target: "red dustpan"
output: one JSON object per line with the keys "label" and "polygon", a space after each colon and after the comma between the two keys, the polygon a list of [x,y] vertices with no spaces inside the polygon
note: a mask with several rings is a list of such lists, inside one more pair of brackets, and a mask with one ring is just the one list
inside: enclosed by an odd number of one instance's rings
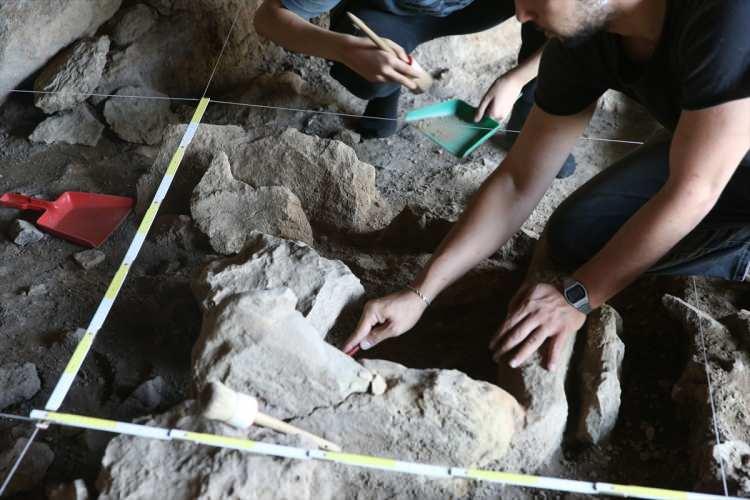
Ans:
{"label": "red dustpan", "polygon": [[124,220],[132,209],[134,202],[131,198],[107,195],[77,192],[66,192],[54,201],[41,200],[13,193],[6,194],[0,197],[0,206],[25,210],[43,211],[45,213],[35,222],[38,226],[50,233],[83,246],[94,247],[100,246]]}

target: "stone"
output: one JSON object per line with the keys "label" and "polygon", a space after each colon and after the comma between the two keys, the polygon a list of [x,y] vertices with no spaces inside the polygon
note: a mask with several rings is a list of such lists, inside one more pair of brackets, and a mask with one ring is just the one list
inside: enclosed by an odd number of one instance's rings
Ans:
{"label": "stone", "polygon": [[714,469],[712,476],[717,477],[721,477],[721,471],[718,466],[719,462],[723,463],[729,486],[734,491],[737,496],[744,497],[750,496],[750,445],[742,441],[726,441],[714,446],[712,452],[712,466]]}
{"label": "stone", "polygon": [[115,19],[115,24],[111,32],[112,41],[119,46],[127,46],[139,39],[144,35],[156,24],[158,17],[155,11],[147,5],[139,3],[124,11]]}
{"label": "stone", "polygon": [[[48,445],[35,440],[31,445],[26,455],[5,492],[8,497],[16,493],[27,492],[37,487],[43,480],[54,459],[54,453]],[[13,464],[28,442],[27,438],[18,438],[13,446],[0,455],[0,475],[5,479]]]}
{"label": "stone", "polygon": [[128,96],[151,97],[147,99],[142,99],[123,97],[112,97],[104,105],[104,117],[114,132],[122,139],[128,142],[139,144],[153,145],[161,143],[167,126],[176,120],[170,108],[170,101],[163,99],[168,96],[147,88],[130,86],[122,88],[116,92],[115,96]]}
{"label": "stone", "polygon": [[387,389],[387,383],[384,378],[380,374],[376,374],[373,379],[371,383],[370,390],[373,395],[381,395],[385,393]]}
{"label": "stone", "polygon": [[280,237],[304,242],[308,244],[313,244],[313,233],[299,199],[288,189],[282,186],[261,187],[256,189],[245,183],[234,178],[229,160],[225,153],[221,152],[214,157],[211,165],[193,193],[191,204],[191,214],[198,228],[208,236],[215,251],[224,255],[240,253],[254,230]]}
{"label": "stone", "polygon": [[90,498],[87,486],[83,479],[78,479],[70,483],[58,485],[49,492],[48,500],[89,500]]}
{"label": "stone", "polygon": [[76,262],[85,270],[90,270],[103,263],[106,257],[105,253],[99,250],[91,249],[92,250],[87,250],[76,253],[73,257]]}
{"label": "stone", "polygon": [[37,369],[34,364],[27,362],[25,363],[8,363],[0,366],[0,387],[4,388],[0,394],[0,411],[13,405],[30,400],[41,388],[41,383],[37,373]]}
{"label": "stone", "polygon": [[202,271],[193,284],[195,294],[205,310],[216,307],[226,298],[239,293],[280,288],[289,288],[296,298],[296,308],[306,318],[322,338],[326,335],[346,308],[356,305],[364,293],[364,288],[357,277],[340,261],[323,258],[312,248],[301,243],[289,241],[253,232],[241,256],[213,261]]}
{"label": "stone", "polygon": [[96,146],[101,138],[104,129],[104,125],[98,119],[88,104],[84,103],[73,110],[52,116],[40,123],[29,138],[31,141],[48,144],[63,143],[75,145]]}
{"label": "stone", "polygon": [[122,416],[131,418],[161,410],[176,402],[176,394],[174,389],[160,375],[146,381],[137,387],[133,392],[120,406],[118,413]]}
{"label": "stone", "polygon": [[505,361],[498,364],[498,385],[518,400],[527,413],[521,427],[514,437],[508,455],[495,466],[502,470],[530,472],[535,471],[550,460],[560,448],[567,421],[569,408],[565,390],[565,382],[575,341],[575,335],[569,335],[565,342],[557,368],[553,371],[548,371],[543,367],[541,354],[537,353],[520,368],[511,369]]}
{"label": "stone", "polygon": [[590,444],[599,444],[609,436],[617,421],[621,400],[621,392],[620,379],[625,346],[620,337],[622,330],[622,320],[618,312],[608,305],[604,305],[589,316],[585,331],[585,342],[580,370],[581,376],[581,409],[576,436],[580,441]]}
{"label": "stone", "polygon": [[333,138],[344,143],[352,148],[361,142],[361,135],[351,130],[347,129],[340,130]]}
{"label": "stone", "polygon": [[89,98],[89,94],[93,93],[98,86],[106,63],[110,45],[110,39],[106,35],[95,39],[87,39],[81,40],[55,57],[44,69],[35,80],[34,89],[40,92],[51,92],[46,94],[40,94],[35,97],[35,105],[48,114],[74,109]]}
{"label": "stone", "polygon": [[294,129],[288,129],[280,134],[276,133],[246,144],[239,144],[229,153],[235,177],[255,187],[281,185],[291,190],[300,200],[309,219],[321,227],[351,233],[366,233],[383,228],[390,218],[390,209],[376,188],[374,167],[358,160],[355,152],[348,146],[338,141],[309,136]]}
{"label": "stone", "polygon": [[17,219],[12,222],[9,231],[10,240],[17,245],[23,247],[40,241],[45,238],[45,234],[40,231],[30,222],[21,219]]}
{"label": "stone", "polygon": [[733,336],[743,344],[746,350],[750,350],[750,311],[746,310],[741,310],[724,318],[720,321],[732,332]]}
{"label": "stone", "polygon": [[47,62],[60,51],[83,36],[92,36],[102,24],[114,15],[120,7],[122,0],[104,0],[93,2],[89,0],[69,0],[50,2],[32,2],[25,0],[4,0],[0,5],[0,81],[0,105],[4,102],[9,90],[14,89],[27,78],[44,67]]}
{"label": "stone", "polygon": [[320,334],[297,309],[297,298],[288,287],[231,295],[204,315],[201,334],[193,349],[193,373],[195,383],[199,389],[209,382],[218,380],[235,390],[257,397],[269,414],[283,419],[308,414],[318,407],[336,404],[354,393],[368,391],[369,383],[357,375],[361,368],[357,362],[334,347],[322,341]]}
{"label": "stone", "polygon": [[[689,416],[690,432],[686,438],[690,452],[689,464],[692,475],[697,478],[696,489],[713,490],[722,487],[721,470],[717,461],[721,457],[726,461],[727,467],[732,468],[745,453],[737,453],[735,444],[717,448],[715,441],[715,428],[719,433],[722,443],[750,443],[750,353],[742,348],[741,341],[724,324],[702,309],[711,302],[714,292],[709,285],[691,289],[691,301],[702,305],[700,309],[678,297],[666,294],[662,301],[670,315],[681,323],[686,332],[688,357],[683,373],[673,388],[672,396],[680,408],[679,415]],[[747,482],[743,478],[744,470],[736,470],[737,480],[731,485],[730,494],[746,495]],[[712,384],[714,408],[711,407],[707,382],[707,374]],[[735,311],[730,317],[729,325],[740,315]],[[724,306],[719,303],[716,307],[720,310]]]}
{"label": "stone", "polygon": [[[384,395],[353,394],[337,404],[322,404],[311,412],[292,419],[290,423],[344,445],[348,452],[427,463],[485,467],[504,459],[515,430],[523,417],[523,411],[512,397],[494,385],[474,380],[455,370],[414,370],[391,362],[365,360],[364,367],[383,376],[390,388]],[[310,460],[270,459],[228,450],[219,450],[185,443],[140,440],[120,435],[110,443],[105,454],[98,484],[102,492],[100,499],[135,498],[160,486],[168,489],[172,500],[227,497],[267,499],[281,498],[314,499],[361,498],[363,483],[369,489],[366,498],[474,498],[480,483],[463,480],[444,480],[329,464]],[[154,419],[149,424],[234,436],[247,436],[235,429],[189,416],[197,412],[186,404]],[[288,444],[292,436],[270,435],[255,427],[249,431],[250,438]]]}

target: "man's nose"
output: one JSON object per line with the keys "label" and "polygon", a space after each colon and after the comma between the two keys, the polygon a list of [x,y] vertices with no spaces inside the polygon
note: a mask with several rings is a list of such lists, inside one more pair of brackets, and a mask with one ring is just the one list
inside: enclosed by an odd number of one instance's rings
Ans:
{"label": "man's nose", "polygon": [[519,22],[522,23],[531,22],[535,20],[535,15],[533,11],[526,6],[526,2],[522,0],[516,0],[515,3],[516,16]]}

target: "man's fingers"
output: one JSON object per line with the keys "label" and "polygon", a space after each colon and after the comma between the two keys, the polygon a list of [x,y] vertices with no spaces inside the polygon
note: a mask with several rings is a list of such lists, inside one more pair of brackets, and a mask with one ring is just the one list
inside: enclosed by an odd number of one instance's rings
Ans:
{"label": "man's fingers", "polygon": [[482,100],[476,112],[474,119],[475,122],[478,122],[484,117],[486,108],[493,99],[485,96]]}
{"label": "man's fingers", "polygon": [[386,43],[395,51],[399,59],[409,64],[410,59],[408,54],[401,46],[389,39],[385,39]]}
{"label": "man's fingers", "polygon": [[411,90],[417,90],[417,84],[410,78],[400,73],[392,68],[386,68],[383,73],[387,80],[400,84],[406,87]]}
{"label": "man's fingers", "polygon": [[557,369],[564,349],[567,338],[567,335],[561,334],[552,337],[550,340],[547,351],[547,361],[546,366],[549,371],[553,371]]}
{"label": "man's fingers", "polygon": [[523,342],[532,332],[536,330],[539,324],[530,317],[526,317],[526,318],[505,334],[500,342],[496,344],[493,358],[497,363],[502,356],[515,348]]}
{"label": "man's fingers", "polygon": [[399,59],[394,58],[391,65],[396,71],[403,75],[411,79],[418,78],[422,75],[417,69],[405,62]]}
{"label": "man's fingers", "polygon": [[509,364],[512,368],[516,368],[524,363],[539,349],[546,339],[545,332],[540,327],[528,336],[521,346],[518,352],[514,355]]}
{"label": "man's fingers", "polygon": [[379,323],[379,320],[373,306],[367,305],[364,310],[359,322],[354,332],[347,341],[342,350],[347,353],[360,344],[363,339],[370,333],[373,327]]}
{"label": "man's fingers", "polygon": [[387,324],[374,328],[371,331],[360,343],[361,349],[367,350],[372,348],[384,340],[385,340],[394,336],[393,324],[387,323]]}

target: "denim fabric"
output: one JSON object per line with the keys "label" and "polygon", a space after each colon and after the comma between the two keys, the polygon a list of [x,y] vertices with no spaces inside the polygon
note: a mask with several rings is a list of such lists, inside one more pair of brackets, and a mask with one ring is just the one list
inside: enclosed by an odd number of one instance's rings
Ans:
{"label": "denim fabric", "polygon": [[[374,8],[371,2],[364,0],[351,0],[340,5],[331,13],[331,30],[342,33],[359,35],[346,15],[346,11],[350,11],[365,22],[376,33],[397,43],[410,53],[420,44],[441,37],[479,32],[496,26],[514,15],[514,2],[507,0],[476,0],[465,8],[445,17],[438,17],[426,15],[414,16],[402,16]],[[371,83],[341,63],[334,63],[331,69],[331,75],[353,94],[360,98],[368,100],[390,95],[400,87],[397,83]],[[537,30],[527,30],[522,51],[531,54],[546,42],[544,35]]]}
{"label": "denim fabric", "polygon": [[[552,258],[571,270],[581,266],[598,252],[630,217],[661,189],[669,175],[669,141],[644,146],[606,169],[580,188],[561,204],[550,220],[547,232]],[[649,271],[654,274],[707,276],[739,281],[743,280],[750,258],[750,165],[739,166],[717,203],[704,220]]]}

